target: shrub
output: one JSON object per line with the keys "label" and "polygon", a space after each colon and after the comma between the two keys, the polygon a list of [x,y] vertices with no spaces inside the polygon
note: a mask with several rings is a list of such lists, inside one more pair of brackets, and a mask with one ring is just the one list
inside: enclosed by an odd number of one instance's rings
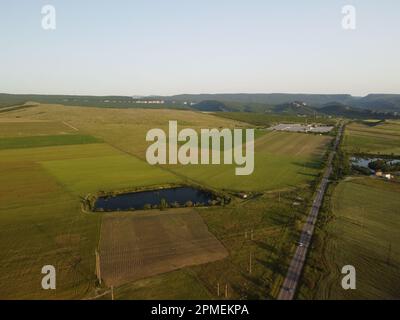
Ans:
{"label": "shrub", "polygon": [[171,204],[171,207],[175,208],[179,208],[180,206],[181,205],[177,202],[175,202]]}
{"label": "shrub", "polygon": [[167,199],[162,198],[160,202],[160,210],[164,210],[168,208],[168,204],[166,200]]}
{"label": "shrub", "polygon": [[193,202],[191,201],[187,201],[185,205],[187,207],[193,207]]}

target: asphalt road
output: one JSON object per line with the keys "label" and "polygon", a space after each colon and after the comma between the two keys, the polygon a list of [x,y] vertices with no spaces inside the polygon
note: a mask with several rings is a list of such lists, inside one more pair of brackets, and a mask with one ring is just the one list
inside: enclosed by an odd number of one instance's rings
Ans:
{"label": "asphalt road", "polygon": [[279,293],[278,300],[292,300],[294,297],[306,258],[308,249],[310,245],[314,231],[315,226],[325,193],[329,182],[329,178],[332,172],[332,162],[340,141],[341,136],[343,132],[343,126],[341,126],[335,141],[334,149],[329,155],[326,168],[322,179],[318,188],[308,217],[301,234],[296,250],[289,267],[286,277]]}

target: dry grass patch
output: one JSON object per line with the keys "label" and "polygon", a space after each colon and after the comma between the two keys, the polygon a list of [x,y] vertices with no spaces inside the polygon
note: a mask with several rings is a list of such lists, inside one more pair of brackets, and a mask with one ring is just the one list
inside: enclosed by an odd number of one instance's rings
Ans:
{"label": "dry grass patch", "polygon": [[77,132],[61,122],[55,121],[32,120],[23,118],[18,118],[14,119],[10,118],[0,118],[0,137],[18,137],[37,136],[48,135],[69,134]]}
{"label": "dry grass patch", "polygon": [[82,132],[91,134],[103,139],[106,142],[126,152],[132,153],[143,159],[145,158],[145,152],[149,144],[145,139],[147,131],[154,128],[160,128],[166,131],[168,130],[168,122],[171,120],[177,120],[179,128],[188,127],[195,129],[206,128],[225,128],[244,127],[249,125],[240,122],[221,118],[211,115],[191,111],[160,109],[155,110],[143,109],[121,109],[77,107],[57,105],[41,105],[28,109],[13,111],[7,113],[7,117],[17,117],[41,120],[48,120],[68,123]]}
{"label": "dry grass patch", "polygon": [[136,213],[108,214],[104,216],[101,229],[100,243],[101,269],[102,277],[107,285],[117,286],[127,282],[144,278],[167,272],[187,266],[201,264],[225,258],[228,253],[222,245],[208,230],[201,217],[192,209],[175,209],[166,211],[154,212],[141,211]]}

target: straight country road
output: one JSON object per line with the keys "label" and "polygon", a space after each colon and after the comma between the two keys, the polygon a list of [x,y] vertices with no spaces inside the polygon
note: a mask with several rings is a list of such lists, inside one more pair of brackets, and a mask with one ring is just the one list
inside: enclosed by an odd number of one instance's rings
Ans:
{"label": "straight country road", "polygon": [[309,247],[310,246],[315,226],[323,199],[329,183],[329,178],[332,173],[333,168],[332,165],[333,159],[337,151],[343,132],[343,125],[340,125],[335,141],[333,150],[329,155],[326,168],[321,181],[319,185],[307,220],[303,228],[297,248],[289,267],[287,274],[280,291],[278,298],[278,300],[293,300],[304,265]]}

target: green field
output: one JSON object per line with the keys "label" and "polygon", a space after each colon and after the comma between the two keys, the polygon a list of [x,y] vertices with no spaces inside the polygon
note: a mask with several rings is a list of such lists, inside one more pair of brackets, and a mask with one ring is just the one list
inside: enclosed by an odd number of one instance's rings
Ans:
{"label": "green field", "polygon": [[[82,144],[99,140],[89,136],[71,135],[62,135],[49,138],[45,136],[0,139],[14,142],[7,147],[15,149],[0,150],[0,257],[0,281],[2,285],[0,289],[0,298],[83,298],[93,290],[95,282],[93,274],[94,263],[93,256],[98,240],[101,216],[81,213],[80,198],[90,192],[101,190],[110,190],[147,185],[178,182],[178,178],[167,172],[125,154],[105,144],[98,143]],[[41,266],[51,263],[57,266],[58,286],[56,292],[40,290]],[[54,146],[41,147],[44,141]],[[28,148],[27,141],[33,141],[32,148]]]}
{"label": "green field", "polygon": [[61,135],[39,136],[24,137],[4,138],[0,138],[0,150],[7,149],[31,148],[65,145],[72,145],[83,144],[98,143],[102,141],[89,135],[80,135],[76,134],[74,135]]}
{"label": "green field", "polygon": [[[317,232],[309,261],[306,268],[299,298],[308,299],[400,299],[400,271],[398,267],[400,263],[400,184],[371,178],[353,178],[339,183],[335,188],[331,187],[331,193],[326,202],[325,210],[320,220],[323,222]],[[342,290],[341,281],[343,276],[340,272],[343,265],[352,265],[356,268],[357,276],[357,290]]]}
{"label": "green field", "polygon": [[[239,177],[235,175],[235,165],[167,166],[163,168],[178,175],[181,179],[217,188],[239,190],[260,191],[294,187],[306,184],[314,180],[321,168],[321,160],[331,138],[328,136],[324,136],[256,130],[255,158],[255,171],[253,175],[246,177]],[[179,129],[190,127],[196,130],[203,128],[245,128],[252,125],[236,120],[235,121],[197,112],[169,110],[117,110],[104,109],[42,105],[31,109],[9,113],[7,117],[17,116],[27,119],[58,122],[66,121],[81,131],[102,139],[111,146],[145,161],[146,148],[151,145],[144,140],[148,130],[154,128],[161,128],[168,132],[168,121],[172,119],[177,121]]]}
{"label": "green field", "polygon": [[383,122],[370,122],[365,121],[361,123],[359,122],[352,123],[346,126],[343,149],[351,153],[367,153],[369,154],[400,155],[400,121],[387,120]]}
{"label": "green field", "polygon": [[[94,286],[93,270],[94,266],[93,253],[97,245],[101,216],[97,215],[83,214],[80,207],[80,197],[91,191],[118,189],[128,187],[175,182],[179,180],[175,176],[126,155],[104,144],[63,146],[40,148],[6,150],[0,151],[0,227],[2,231],[0,237],[0,280],[1,284],[0,297],[13,298],[75,298],[84,297]],[[41,266],[51,262],[57,266],[59,288],[56,292],[40,290],[39,284]]]}
{"label": "green field", "polygon": [[229,165],[183,166],[173,167],[172,171],[189,178],[199,183],[216,188],[240,191],[262,191],[294,187],[309,183],[315,179],[322,167],[322,159],[330,140],[330,137],[304,134],[280,132],[269,132],[255,141],[255,163],[254,174],[247,176],[239,176],[235,175],[235,171],[236,165]]}
{"label": "green field", "polygon": [[[83,215],[80,210],[80,205],[76,198],[67,193],[39,164],[29,161],[29,158],[21,158],[19,162],[6,163],[0,160],[0,262],[0,280],[1,284],[0,297],[8,299],[46,298],[57,299],[74,297],[79,298],[94,286],[92,253],[97,241],[97,236],[100,221],[98,216]],[[41,268],[50,263],[56,266],[58,281],[58,290],[50,292],[42,290],[40,286]]]}
{"label": "green field", "polygon": [[132,300],[152,300],[156,299],[167,300],[206,300],[214,298],[195,276],[194,274],[187,270],[179,270],[137,281],[131,284],[123,285],[114,291],[115,299]]}
{"label": "green field", "polygon": [[[147,130],[158,127],[166,130],[169,119],[177,120],[180,127],[207,128],[249,128],[249,124],[190,111],[154,110],[118,110],[41,105],[7,112],[0,114],[0,139],[5,147],[0,152],[0,298],[77,299],[96,296],[95,262],[94,251],[97,247],[103,214],[82,213],[81,198],[90,193],[193,181],[219,189],[269,190],[286,188],[279,194],[272,192],[248,201],[235,199],[230,206],[197,209],[209,229],[223,244],[230,254],[228,258],[203,265],[190,267],[116,288],[116,296],[122,298],[182,297],[193,298],[216,298],[216,283],[228,284],[230,298],[275,298],[281,283],[312,192],[306,183],[313,182],[320,169],[320,161],[331,138],[323,136],[264,132],[256,133],[256,173],[244,182],[239,182],[234,175],[234,166],[184,167],[160,167],[148,165],[143,158],[148,144],[145,140]],[[44,291],[40,287],[42,265],[55,264],[57,271],[57,291]],[[248,270],[249,249],[254,256],[252,276]],[[255,230],[253,241],[243,235],[251,229]],[[300,194],[303,199],[300,206],[293,207],[293,203]],[[187,294],[187,285],[198,288],[197,293]],[[177,279],[173,285],[168,282],[172,279]]]}

